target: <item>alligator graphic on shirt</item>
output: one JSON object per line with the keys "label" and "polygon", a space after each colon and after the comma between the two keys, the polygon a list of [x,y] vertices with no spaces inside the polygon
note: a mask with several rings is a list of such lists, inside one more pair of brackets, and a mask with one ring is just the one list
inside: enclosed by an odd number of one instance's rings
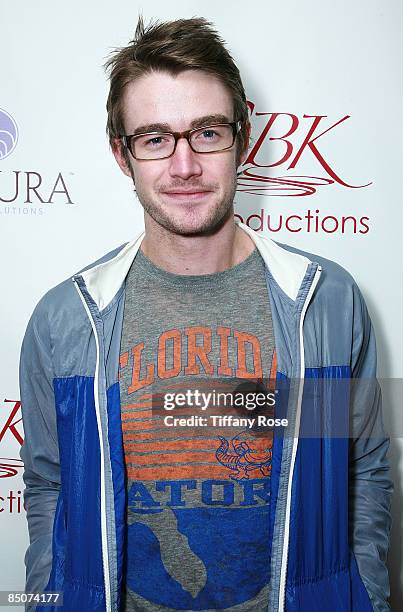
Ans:
{"label": "alligator graphic on shirt", "polygon": [[232,450],[230,450],[230,444],[225,437],[218,436],[221,442],[215,454],[218,461],[225,467],[232,471],[228,476],[234,480],[238,480],[249,479],[249,474],[254,471],[259,470],[263,476],[271,476],[272,451],[269,445],[269,441],[250,436],[246,432],[242,432],[231,439],[231,444]]}

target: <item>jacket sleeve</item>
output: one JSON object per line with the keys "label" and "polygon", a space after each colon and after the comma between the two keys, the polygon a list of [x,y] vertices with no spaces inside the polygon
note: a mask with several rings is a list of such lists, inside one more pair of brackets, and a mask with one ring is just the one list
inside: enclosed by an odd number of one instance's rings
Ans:
{"label": "jacket sleeve", "polygon": [[20,456],[24,463],[23,479],[25,484],[24,499],[27,516],[30,543],[25,555],[26,575],[26,583],[25,588],[27,592],[43,592],[48,583],[52,564],[52,536],[54,516],[60,488],[60,470],[52,370],[51,347],[45,296],[37,305],[28,324],[21,348],[19,377],[24,433],[24,442],[21,448]]}
{"label": "jacket sleeve", "polygon": [[375,612],[386,612],[390,610],[388,599],[390,591],[386,561],[389,545],[389,538],[391,523],[390,509],[393,486],[390,476],[390,469],[387,453],[390,441],[384,430],[382,419],[382,402],[380,386],[376,378],[376,343],[371,321],[363,298],[357,286],[354,286],[352,369],[349,475],[349,536],[361,577],[368,593]]}

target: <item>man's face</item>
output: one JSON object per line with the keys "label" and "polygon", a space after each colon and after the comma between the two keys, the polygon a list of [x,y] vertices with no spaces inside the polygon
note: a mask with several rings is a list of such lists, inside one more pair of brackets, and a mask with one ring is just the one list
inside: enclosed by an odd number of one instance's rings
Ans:
{"label": "man's face", "polygon": [[[182,138],[177,143],[175,153],[169,158],[153,160],[136,160],[128,153],[131,166],[131,172],[118,147],[114,147],[114,154],[123,172],[129,176],[133,174],[137,195],[147,214],[161,226],[173,233],[183,235],[194,235],[211,231],[231,213],[236,187],[236,141],[231,149],[220,152],[199,154],[192,151],[186,139]],[[127,86],[124,98],[124,118],[126,134],[151,131],[175,131],[179,132],[204,125],[227,121],[234,122],[232,99],[224,85],[216,78],[200,70],[187,70],[174,77],[166,72],[155,72],[143,76]],[[195,126],[194,121],[210,116],[223,116],[217,120],[206,120]],[[167,124],[164,129],[156,130],[152,124]]]}

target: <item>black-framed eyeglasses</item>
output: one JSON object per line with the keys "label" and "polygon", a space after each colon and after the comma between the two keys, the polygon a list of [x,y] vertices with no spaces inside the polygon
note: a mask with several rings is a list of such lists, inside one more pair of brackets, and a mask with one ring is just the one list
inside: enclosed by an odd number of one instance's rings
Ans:
{"label": "black-framed eyeglasses", "polygon": [[168,158],[174,154],[178,140],[181,138],[186,138],[192,151],[199,153],[211,153],[220,152],[229,149],[233,146],[237,135],[241,128],[242,122],[238,121],[236,122],[212,124],[195,128],[181,132],[153,132],[129,135],[123,135],[119,136],[134,158],[138,160],[152,160]]}

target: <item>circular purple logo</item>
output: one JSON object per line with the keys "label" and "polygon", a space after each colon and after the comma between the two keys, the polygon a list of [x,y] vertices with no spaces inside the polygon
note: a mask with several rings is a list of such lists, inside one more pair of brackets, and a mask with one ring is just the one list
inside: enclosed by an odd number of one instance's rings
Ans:
{"label": "circular purple logo", "polygon": [[0,159],[3,159],[9,155],[14,149],[17,143],[18,135],[18,131],[17,126],[13,118],[4,110],[0,108]]}

